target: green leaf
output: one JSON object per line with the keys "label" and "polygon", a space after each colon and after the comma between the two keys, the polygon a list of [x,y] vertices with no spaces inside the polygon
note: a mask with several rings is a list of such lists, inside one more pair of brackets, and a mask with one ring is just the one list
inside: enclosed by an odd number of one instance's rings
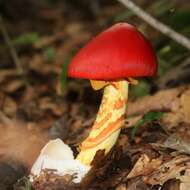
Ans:
{"label": "green leaf", "polygon": [[140,126],[144,125],[146,122],[150,122],[155,120],[159,120],[163,115],[163,112],[149,112],[147,113],[138,121],[137,122],[133,127],[131,133],[131,139],[133,140],[137,131],[138,130]]}
{"label": "green leaf", "polygon": [[151,121],[160,119],[163,115],[163,112],[149,112],[143,116],[143,118],[147,123],[147,121],[150,122]]}
{"label": "green leaf", "polygon": [[150,92],[150,86],[144,81],[139,81],[138,85],[134,85],[132,86],[130,91],[133,96],[137,97],[141,97],[149,94]]}
{"label": "green leaf", "polygon": [[73,49],[70,53],[66,58],[64,61],[62,68],[60,79],[61,85],[61,91],[63,95],[65,87],[66,86],[67,78],[67,69],[69,64],[71,60],[71,59],[75,53],[76,51],[76,49]]}
{"label": "green leaf", "polygon": [[166,45],[160,49],[158,53],[161,55],[167,54],[167,53],[171,51],[171,46],[170,45]]}
{"label": "green leaf", "polygon": [[38,33],[34,32],[29,33],[23,34],[12,41],[13,44],[16,45],[29,45],[34,43],[39,40],[39,36]]}
{"label": "green leaf", "polygon": [[143,125],[145,122],[142,118],[141,120],[137,121],[137,122],[133,127],[131,133],[131,140],[133,140],[137,131],[139,127]]}
{"label": "green leaf", "polygon": [[48,62],[52,62],[54,60],[55,56],[55,48],[53,47],[47,47],[49,48],[45,48],[43,51],[43,55]]}

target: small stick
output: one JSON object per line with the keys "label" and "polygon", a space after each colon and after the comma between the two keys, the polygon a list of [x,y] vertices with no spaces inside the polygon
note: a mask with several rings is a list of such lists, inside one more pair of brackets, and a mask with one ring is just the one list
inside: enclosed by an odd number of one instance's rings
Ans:
{"label": "small stick", "polygon": [[175,41],[177,42],[188,49],[190,49],[190,40],[186,37],[180,34],[166,25],[157,20],[147,13],[142,9],[130,0],[117,0],[121,3],[136,14],[138,16],[145,21],[150,25],[153,27],[157,30],[171,38]]}
{"label": "small stick", "polygon": [[6,44],[7,44],[8,47],[10,51],[10,53],[15,64],[17,69],[18,74],[23,76],[24,75],[24,71],[18,56],[16,51],[13,45],[12,44],[11,40],[8,34],[7,30],[3,21],[3,19],[1,15],[0,16],[0,29],[1,31]]}

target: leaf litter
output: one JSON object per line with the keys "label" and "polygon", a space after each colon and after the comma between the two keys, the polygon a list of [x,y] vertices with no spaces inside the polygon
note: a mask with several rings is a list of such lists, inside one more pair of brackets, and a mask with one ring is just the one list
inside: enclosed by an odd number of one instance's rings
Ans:
{"label": "leaf litter", "polygon": [[[187,85],[165,90],[161,90],[154,94],[129,102],[126,122],[123,128],[116,146],[112,150],[109,154],[104,157],[104,152],[98,152],[94,160],[92,169],[80,184],[73,184],[72,181],[73,176],[58,176],[52,171],[45,170],[43,175],[32,184],[30,184],[27,177],[31,166],[36,157],[43,146],[49,139],[58,137],[63,139],[66,143],[70,145],[76,154],[78,146],[82,139],[86,138],[94,120],[98,107],[98,101],[100,101],[100,95],[92,91],[88,81],[74,81],[70,79],[66,81],[65,75],[68,62],[74,51],[79,48],[104,26],[108,24],[110,16],[113,16],[111,12],[121,13],[122,8],[119,6],[112,5],[103,7],[105,11],[101,11],[97,17],[97,22],[72,20],[67,21],[62,15],[60,8],[53,10],[44,10],[40,13],[43,19],[51,20],[55,20],[56,24],[50,35],[46,33],[42,35],[35,33],[29,33],[14,41],[20,51],[21,63],[24,67],[27,78],[27,86],[11,63],[1,69],[0,74],[0,109],[3,114],[0,114],[0,168],[6,168],[1,173],[1,190],[11,189],[14,182],[14,190],[59,190],[64,189],[77,190],[81,189],[98,190],[108,190],[112,189],[121,190],[188,190],[190,183],[190,158],[189,154],[190,116],[190,87]],[[9,184],[6,180],[7,175],[11,179]],[[9,175],[14,172],[14,176]],[[137,20],[136,23],[142,23]],[[153,34],[157,37],[159,34]]]}

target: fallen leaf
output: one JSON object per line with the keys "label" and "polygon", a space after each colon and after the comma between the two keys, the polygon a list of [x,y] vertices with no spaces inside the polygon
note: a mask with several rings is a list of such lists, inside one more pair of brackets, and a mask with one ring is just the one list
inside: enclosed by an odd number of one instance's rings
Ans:
{"label": "fallen leaf", "polygon": [[51,110],[53,114],[58,115],[56,116],[61,116],[63,114],[64,110],[63,106],[62,106],[59,104],[55,102],[50,98],[52,97],[44,97],[40,99],[39,98],[38,104],[40,109],[43,110]]}
{"label": "fallen leaf", "polygon": [[3,104],[1,106],[2,111],[7,115],[10,116],[15,115],[15,114],[17,110],[17,104],[11,97],[7,96],[5,96],[4,99]]}
{"label": "fallen leaf", "polygon": [[24,82],[22,80],[18,79],[13,79],[15,80],[12,80],[9,82],[3,85],[2,88],[5,92],[9,93],[13,93],[14,92],[20,88],[24,86]]}
{"label": "fallen leaf", "polygon": [[181,137],[177,134],[173,134],[169,136],[163,144],[163,146],[164,146],[168,148],[174,149],[182,153],[185,153],[190,154],[190,140],[189,142],[184,140],[186,139]]}
{"label": "fallen leaf", "polygon": [[142,175],[146,175],[150,173],[160,166],[162,162],[163,161],[159,158],[157,159],[153,159],[151,160],[146,154],[142,154],[140,158],[138,159],[130,173],[128,174],[127,179],[128,179]]}
{"label": "fallen leaf", "polygon": [[181,172],[186,170],[190,168],[190,157],[186,155],[179,155],[168,161],[167,161],[159,167],[149,175],[143,177],[144,181],[149,184],[154,185],[160,184],[160,185],[164,184],[167,180],[172,179],[177,179],[181,176]]}
{"label": "fallen leaf", "polygon": [[190,169],[188,169],[184,172],[185,173],[177,178],[180,180],[180,186],[179,190],[189,190],[190,184]]}
{"label": "fallen leaf", "polygon": [[190,123],[190,90],[188,90],[184,92],[180,98],[182,108],[181,108],[183,113],[184,113],[185,118],[183,119],[188,123]]}
{"label": "fallen leaf", "polygon": [[127,188],[125,184],[121,184],[117,187],[116,188],[115,190],[127,190]]}
{"label": "fallen leaf", "polygon": [[1,69],[0,72],[0,83],[1,83],[7,80],[8,77],[12,77],[17,75],[17,73],[16,69]]}

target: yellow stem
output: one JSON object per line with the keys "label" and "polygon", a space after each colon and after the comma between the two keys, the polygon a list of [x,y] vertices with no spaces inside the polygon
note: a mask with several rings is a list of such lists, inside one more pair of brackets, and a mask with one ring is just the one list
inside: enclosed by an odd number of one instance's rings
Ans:
{"label": "yellow stem", "polygon": [[104,88],[104,92],[101,104],[95,121],[91,131],[88,137],[82,142],[81,146],[81,150],[77,157],[77,159],[81,161],[83,164],[90,165],[90,164],[94,157],[97,151],[105,149],[105,153],[108,153],[110,150],[114,145],[115,144],[120,132],[122,125],[123,127],[124,121],[124,116],[126,108],[126,104],[128,96],[128,82],[125,80],[121,80],[123,81],[109,82],[111,83]]}

